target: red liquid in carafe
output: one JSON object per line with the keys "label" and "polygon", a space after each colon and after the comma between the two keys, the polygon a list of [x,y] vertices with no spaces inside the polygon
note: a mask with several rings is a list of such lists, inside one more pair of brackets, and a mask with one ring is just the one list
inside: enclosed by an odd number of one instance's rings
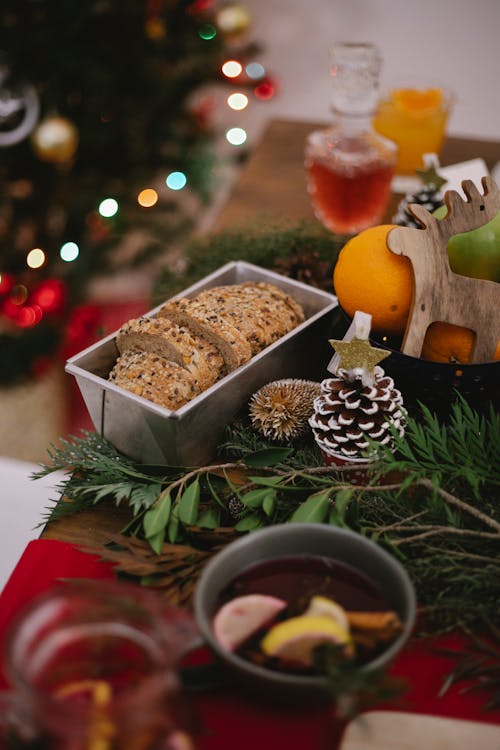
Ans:
{"label": "red liquid in carafe", "polygon": [[324,161],[312,158],[307,160],[306,167],[310,197],[317,217],[327,228],[336,233],[356,233],[381,221],[390,197],[392,179],[394,171],[393,167],[377,160],[357,166],[346,167],[331,165]]}

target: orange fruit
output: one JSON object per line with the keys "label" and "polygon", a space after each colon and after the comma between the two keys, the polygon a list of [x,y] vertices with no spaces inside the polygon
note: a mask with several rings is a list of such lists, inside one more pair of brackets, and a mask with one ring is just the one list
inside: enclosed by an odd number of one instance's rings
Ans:
{"label": "orange fruit", "polygon": [[395,89],[391,93],[392,99],[396,107],[404,112],[413,116],[426,116],[440,109],[443,102],[443,93],[441,89],[437,88],[420,89],[408,88]]}
{"label": "orange fruit", "polygon": [[334,269],[333,284],[340,305],[351,318],[357,310],[372,315],[372,330],[379,333],[400,335],[404,333],[411,303],[413,286],[413,278],[411,262],[409,258],[392,253],[387,246],[387,234],[397,225],[391,224],[371,227],[352,237],[341,250]]}
{"label": "orange fruit", "polygon": [[[470,329],[454,325],[444,322],[435,322],[430,325],[426,333],[422,349],[421,358],[438,362],[467,364],[470,360],[474,334]],[[500,360],[500,342],[499,340],[494,356],[494,360]]]}

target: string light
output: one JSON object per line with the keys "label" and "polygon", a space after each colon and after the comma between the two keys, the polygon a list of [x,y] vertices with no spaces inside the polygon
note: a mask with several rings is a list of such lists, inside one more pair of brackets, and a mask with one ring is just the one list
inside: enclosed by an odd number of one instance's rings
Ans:
{"label": "string light", "polygon": [[259,62],[253,62],[248,64],[245,68],[245,73],[246,71],[247,76],[253,80],[257,80],[263,78],[265,75],[265,69]]}
{"label": "string light", "polygon": [[231,109],[239,111],[245,109],[248,104],[248,98],[245,94],[238,92],[228,95],[227,101],[228,105]]}
{"label": "string light", "polygon": [[261,82],[254,90],[254,93],[257,98],[261,100],[268,100],[272,98],[275,94],[275,87],[273,83],[269,80]]}
{"label": "string light", "polygon": [[234,60],[228,60],[223,64],[221,69],[223,74],[228,78],[236,78],[241,74],[243,70],[242,65],[238,61]]}
{"label": "string light", "polygon": [[158,194],[155,189],[149,188],[141,190],[137,198],[139,205],[145,208],[148,208],[153,206],[157,203],[158,199]]}
{"label": "string light", "polygon": [[60,249],[59,253],[62,260],[66,262],[72,262],[78,257],[79,253],[79,249],[78,245],[74,242],[69,241],[63,244]]}
{"label": "string light", "polygon": [[199,29],[198,34],[201,39],[209,41],[216,37],[217,31],[215,27],[211,24],[205,24]]}
{"label": "string light", "polygon": [[232,145],[238,146],[243,144],[247,139],[247,135],[246,131],[242,128],[238,127],[234,127],[229,129],[226,133],[226,138],[228,142]]}
{"label": "string light", "polygon": [[40,248],[32,248],[27,255],[26,262],[29,268],[36,269],[41,267],[44,265],[46,258],[44,251]]}
{"label": "string light", "polygon": [[99,205],[98,211],[101,215],[106,218],[110,218],[117,214],[119,208],[118,203],[115,199],[111,198],[105,198]]}
{"label": "string light", "polygon": [[168,188],[172,190],[180,190],[186,186],[187,182],[187,177],[183,172],[175,171],[170,173],[167,177],[165,181]]}

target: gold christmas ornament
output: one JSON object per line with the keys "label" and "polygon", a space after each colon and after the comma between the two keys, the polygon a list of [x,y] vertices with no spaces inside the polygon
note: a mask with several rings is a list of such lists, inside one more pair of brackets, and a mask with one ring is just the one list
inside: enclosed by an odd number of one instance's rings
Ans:
{"label": "gold christmas ornament", "polygon": [[249,407],[250,416],[253,427],[267,438],[274,440],[289,440],[300,436],[308,430],[309,426],[308,421],[313,411],[313,399],[321,393],[320,383],[314,381],[299,379],[283,379],[267,383],[252,396]]}
{"label": "gold christmas ornament", "polygon": [[42,161],[57,163],[63,163],[69,161],[73,156],[78,148],[79,138],[78,128],[67,118],[60,116],[49,116],[37,126],[32,135],[31,140],[33,149],[37,157]]}

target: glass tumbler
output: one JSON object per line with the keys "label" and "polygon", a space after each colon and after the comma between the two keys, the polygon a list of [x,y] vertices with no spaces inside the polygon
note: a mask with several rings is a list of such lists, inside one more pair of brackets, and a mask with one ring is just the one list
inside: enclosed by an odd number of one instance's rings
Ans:
{"label": "glass tumbler", "polygon": [[194,747],[191,732],[194,725],[179,683],[176,667],[185,649],[195,636],[196,631],[191,617],[183,611],[164,605],[156,594],[139,586],[101,581],[74,581],[54,588],[34,600],[13,623],[5,641],[4,670],[11,689],[0,695],[0,715],[5,747],[34,747],[50,750],[189,750]]}

